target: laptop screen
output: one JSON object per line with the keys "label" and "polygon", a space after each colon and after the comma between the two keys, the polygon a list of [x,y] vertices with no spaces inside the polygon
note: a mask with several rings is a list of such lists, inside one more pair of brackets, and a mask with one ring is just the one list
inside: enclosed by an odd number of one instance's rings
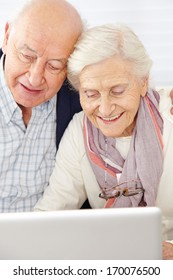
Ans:
{"label": "laptop screen", "polygon": [[139,260],[162,259],[161,232],[161,211],[156,207],[140,207],[136,208],[100,209],[70,210],[51,212],[6,213],[0,214],[0,259],[7,260],[19,259],[24,260],[29,259],[50,260],[77,260],[92,259],[98,260],[102,259],[127,260]]}

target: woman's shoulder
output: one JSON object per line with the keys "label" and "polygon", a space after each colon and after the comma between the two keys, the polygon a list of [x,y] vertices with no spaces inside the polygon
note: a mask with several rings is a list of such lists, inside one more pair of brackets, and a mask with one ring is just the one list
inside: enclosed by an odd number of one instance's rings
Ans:
{"label": "woman's shoulder", "polygon": [[65,132],[65,134],[69,133],[73,134],[77,134],[76,135],[80,133],[81,133],[81,132],[83,128],[83,120],[84,114],[82,110],[81,112],[74,114],[74,115],[67,128]]}
{"label": "woman's shoulder", "polygon": [[72,148],[77,147],[80,151],[82,146],[83,148],[83,119],[84,113],[82,112],[80,112],[75,114],[70,122],[67,127],[60,142],[60,146],[59,150],[61,151],[65,149],[67,149],[67,147],[74,147]]}
{"label": "woman's shoulder", "polygon": [[73,117],[74,120],[77,121],[81,121],[79,122],[83,121],[84,113],[83,111],[78,112],[80,113],[75,113]]}
{"label": "woman's shoulder", "polygon": [[84,113],[82,110],[81,112],[74,114],[74,115],[70,123],[70,126],[74,128],[76,127],[78,129],[83,127],[83,123]]}
{"label": "woman's shoulder", "polygon": [[172,89],[172,87],[164,86],[166,87],[160,87],[156,88],[156,90],[159,94],[160,95],[159,110],[162,116],[163,117],[172,122],[173,122],[173,116],[170,112],[171,107],[173,106],[172,103],[170,96],[170,92]]}

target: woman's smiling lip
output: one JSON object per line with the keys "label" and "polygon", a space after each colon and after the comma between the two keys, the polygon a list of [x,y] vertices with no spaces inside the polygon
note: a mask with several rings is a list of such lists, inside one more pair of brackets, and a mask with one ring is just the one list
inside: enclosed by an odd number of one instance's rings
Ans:
{"label": "woman's smiling lip", "polygon": [[99,118],[104,122],[108,123],[116,121],[125,113],[123,112],[121,113],[111,117],[104,117],[98,116],[98,118]]}

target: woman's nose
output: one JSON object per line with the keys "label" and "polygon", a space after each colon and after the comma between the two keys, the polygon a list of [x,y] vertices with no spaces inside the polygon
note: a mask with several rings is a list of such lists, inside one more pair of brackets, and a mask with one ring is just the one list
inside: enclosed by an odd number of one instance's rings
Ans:
{"label": "woman's nose", "polygon": [[103,116],[105,117],[110,116],[113,111],[115,106],[109,98],[101,98],[99,108],[99,110],[102,115]]}

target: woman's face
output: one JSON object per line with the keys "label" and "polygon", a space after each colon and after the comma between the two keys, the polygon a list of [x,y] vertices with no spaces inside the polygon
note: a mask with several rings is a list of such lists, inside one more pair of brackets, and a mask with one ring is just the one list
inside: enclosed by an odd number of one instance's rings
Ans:
{"label": "woman's face", "polygon": [[104,135],[110,137],[123,137],[131,135],[135,124],[135,119],[139,106],[141,96],[145,96],[147,88],[147,80],[137,78],[137,77],[133,72],[133,63],[116,56],[115,56],[99,63],[87,66],[81,71],[79,78],[80,84],[80,89],[79,87],[81,105],[86,115],[95,127],[101,130]]}

